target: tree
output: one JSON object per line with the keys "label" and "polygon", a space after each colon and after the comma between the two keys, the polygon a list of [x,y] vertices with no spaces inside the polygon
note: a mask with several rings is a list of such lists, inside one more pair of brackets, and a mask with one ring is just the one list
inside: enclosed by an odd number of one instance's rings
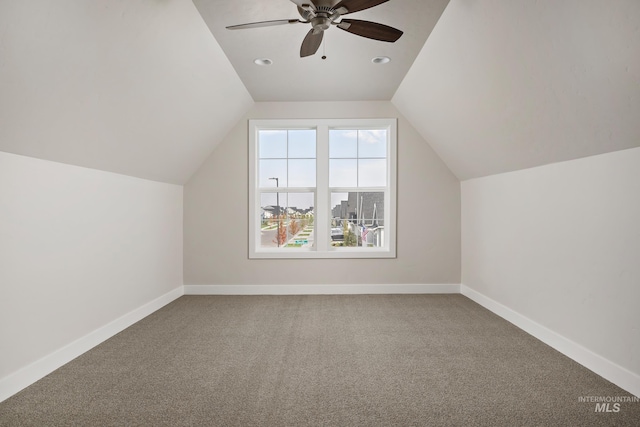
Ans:
{"label": "tree", "polygon": [[344,246],[357,246],[357,237],[354,233],[350,231],[349,222],[345,220],[344,223],[343,232],[343,236],[344,240],[343,243]]}
{"label": "tree", "polygon": [[344,234],[344,246],[354,247],[357,246],[357,237],[353,232],[349,231]]}
{"label": "tree", "polygon": [[280,215],[278,218],[278,226],[277,230],[276,235],[277,240],[274,240],[274,243],[276,243],[280,246],[286,245],[285,244],[287,240],[287,228],[284,222],[285,215]]}
{"label": "tree", "polygon": [[294,218],[293,217],[290,221],[289,226],[290,234],[293,236],[295,236],[301,229],[300,225],[296,219]]}

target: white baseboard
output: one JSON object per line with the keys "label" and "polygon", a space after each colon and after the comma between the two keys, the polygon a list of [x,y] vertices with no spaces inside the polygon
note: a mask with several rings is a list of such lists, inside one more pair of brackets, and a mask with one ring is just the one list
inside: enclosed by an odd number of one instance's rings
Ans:
{"label": "white baseboard", "polygon": [[460,285],[456,284],[370,284],[368,285],[185,285],[185,295],[306,295],[371,294],[460,294]]}
{"label": "white baseboard", "polygon": [[460,285],[460,293],[506,320],[570,358],[623,389],[640,398],[640,376],[631,372],[584,347],[570,340],[482,294],[464,285]]}
{"label": "white baseboard", "polygon": [[185,289],[181,286],[122,316],[100,328],[88,334],[0,380],[0,402],[1,402],[47,375],[77,357],[154,312],[183,295]]}

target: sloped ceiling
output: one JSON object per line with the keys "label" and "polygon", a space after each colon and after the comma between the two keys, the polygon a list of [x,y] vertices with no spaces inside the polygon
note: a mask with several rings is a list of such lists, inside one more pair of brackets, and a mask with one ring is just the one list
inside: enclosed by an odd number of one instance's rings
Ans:
{"label": "sloped ceiling", "polygon": [[[255,103],[191,0],[8,0],[0,2],[0,150],[170,183],[183,184],[250,107]],[[639,146],[640,144],[640,0],[550,0],[528,1],[494,0],[451,0],[391,100],[461,180]],[[395,21],[402,11],[393,8],[393,15],[373,16],[381,22],[403,27]],[[350,100],[372,99],[369,94],[349,94]],[[385,12],[385,3],[370,12]],[[285,71],[293,74],[300,71],[294,68]],[[402,0],[409,5],[418,0]]]}
{"label": "sloped ceiling", "polygon": [[392,100],[398,109],[409,119],[455,174],[462,180],[640,146],[640,2],[636,0],[597,1],[593,0],[500,1],[452,0]]}
{"label": "sloped ceiling", "polygon": [[[311,29],[310,22],[241,30],[227,30],[227,26],[259,21],[283,19],[302,19],[297,10],[297,4],[304,4],[308,0],[193,0],[208,26],[255,101],[335,101],[390,100],[440,17],[449,0],[391,0],[370,8],[340,17],[334,22],[340,22],[341,18],[364,20],[380,23],[399,29],[405,33],[394,44],[353,35],[334,26],[323,32],[323,43],[316,54],[300,59],[300,46],[305,36]],[[317,6],[335,7],[339,0],[313,0]],[[267,57],[274,62],[269,67],[254,65],[254,59]],[[372,59],[379,56],[387,56],[392,60],[385,64],[373,64]]]}
{"label": "sloped ceiling", "polygon": [[243,114],[254,102],[190,0],[58,0],[0,1],[0,150],[7,152],[125,174],[170,183],[183,184]]}

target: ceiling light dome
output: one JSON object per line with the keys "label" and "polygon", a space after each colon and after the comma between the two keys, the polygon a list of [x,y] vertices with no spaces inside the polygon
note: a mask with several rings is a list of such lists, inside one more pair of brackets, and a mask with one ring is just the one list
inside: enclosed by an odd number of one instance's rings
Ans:
{"label": "ceiling light dome", "polygon": [[271,59],[265,58],[259,58],[254,60],[254,63],[257,65],[265,66],[272,65],[273,61]]}
{"label": "ceiling light dome", "polygon": [[373,57],[371,61],[375,64],[385,64],[389,62],[390,62],[391,59],[389,57],[383,56],[379,56],[377,57]]}

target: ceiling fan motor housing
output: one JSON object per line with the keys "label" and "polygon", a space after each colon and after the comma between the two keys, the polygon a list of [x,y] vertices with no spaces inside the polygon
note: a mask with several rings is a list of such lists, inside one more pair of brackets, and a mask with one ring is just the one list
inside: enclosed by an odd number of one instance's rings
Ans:
{"label": "ceiling fan motor housing", "polygon": [[325,6],[319,6],[303,5],[302,7],[298,6],[297,9],[302,18],[306,21],[310,21],[316,17],[324,17],[329,18],[332,20],[336,19],[340,16],[340,12],[336,10],[331,7]]}

